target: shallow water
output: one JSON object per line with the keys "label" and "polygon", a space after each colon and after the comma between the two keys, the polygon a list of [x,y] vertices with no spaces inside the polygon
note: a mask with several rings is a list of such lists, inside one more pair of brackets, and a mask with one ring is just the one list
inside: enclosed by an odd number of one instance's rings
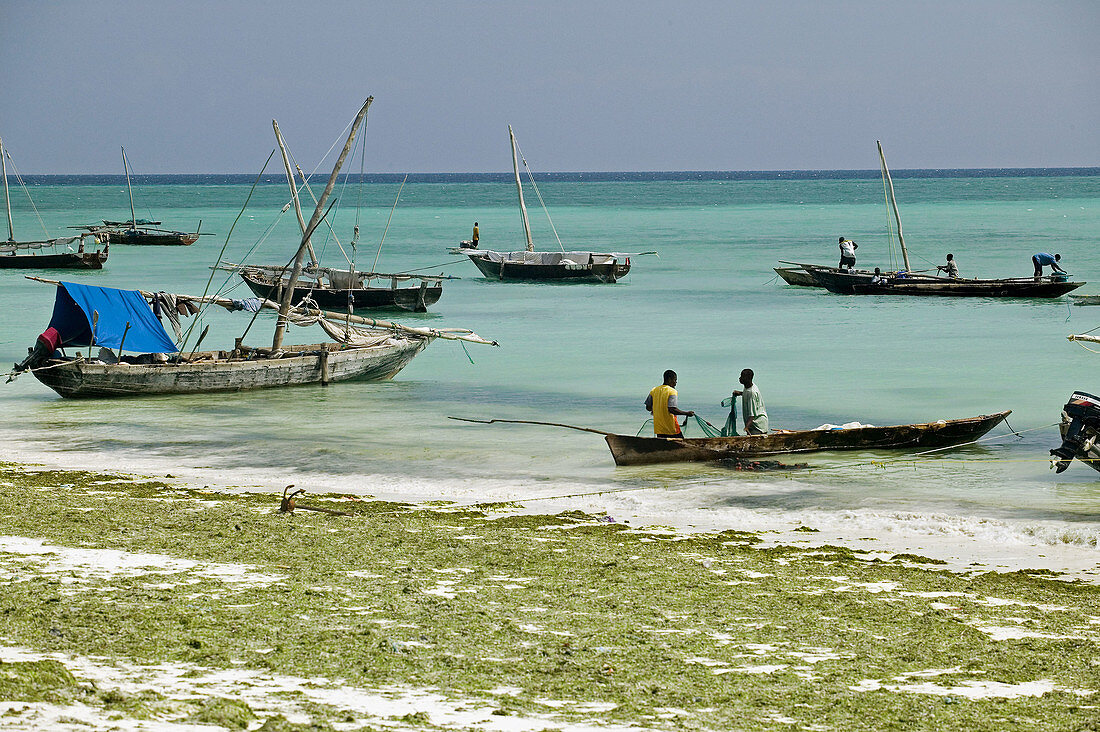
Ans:
{"label": "shallow water", "polygon": [[[392,381],[237,394],[66,402],[26,375],[0,391],[8,456],[194,476],[199,480],[270,486],[286,481],[390,497],[504,500],[619,491],[582,500],[590,506],[670,524],[789,529],[802,523],[844,536],[877,540],[1033,565],[1060,553],[1067,563],[1100,570],[1100,475],[1079,463],[1057,476],[1047,466],[1061,406],[1075,388],[1095,392],[1098,356],[1064,338],[1100,325],[1100,309],[1070,307],[1067,301],[1006,301],[837,296],[775,282],[777,259],[834,263],[838,234],[857,240],[860,267],[892,264],[880,182],[842,174],[834,179],[554,180],[539,183],[565,247],[660,252],[659,257],[635,257],[631,276],[614,286],[503,284],[482,279],[471,264],[446,252],[479,220],[483,248],[521,249],[522,232],[511,183],[474,177],[409,183],[394,214],[377,269],[384,271],[417,269],[456,276],[430,314],[394,316],[405,323],[468,327],[502,344],[500,349],[436,342]],[[704,465],[616,468],[599,435],[532,426],[463,424],[446,416],[548,420],[634,434],[647,416],[640,403],[666,367],[678,370],[680,403],[720,425],[726,416],[720,405],[743,367],[754,368],[774,427],[803,428],[855,420],[880,426],[1014,410],[1009,424],[1023,433],[917,460],[891,453],[848,453],[806,457],[814,470],[789,474],[744,474]],[[931,267],[953,251],[964,276],[1027,276],[1034,251],[1057,251],[1076,280],[1100,281],[1094,252],[1100,231],[1100,174],[903,177],[894,180],[914,268]],[[252,181],[169,183],[159,178],[137,189],[138,213],[173,228],[212,232],[192,247],[114,248],[102,273],[0,271],[0,360],[16,362],[48,323],[54,288],[23,279],[30,273],[110,286],[201,293]],[[226,260],[283,263],[293,251],[296,227],[283,185],[261,184],[227,245]],[[128,215],[125,186],[113,179],[97,182],[43,179],[30,189],[46,231],[57,236],[72,225]],[[371,267],[398,185],[374,182],[342,188],[334,229],[347,250],[360,196],[357,270]],[[211,312],[206,347],[229,347],[251,315]],[[43,231],[22,194],[14,191],[16,237],[35,238]],[[555,250],[554,235],[528,192],[537,247]],[[272,315],[261,314],[245,342],[262,345],[271,337]],[[332,237],[314,237],[329,265],[342,261]],[[319,330],[290,333],[299,342],[316,342]],[[232,297],[249,294],[230,279]]]}

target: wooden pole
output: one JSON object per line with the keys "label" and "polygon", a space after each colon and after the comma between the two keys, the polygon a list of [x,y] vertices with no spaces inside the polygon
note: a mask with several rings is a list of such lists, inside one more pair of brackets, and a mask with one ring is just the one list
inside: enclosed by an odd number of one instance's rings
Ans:
{"label": "wooden pole", "polygon": [[305,230],[302,241],[297,252],[287,288],[280,306],[272,343],[272,351],[281,349],[283,338],[283,331],[286,325],[295,287],[299,278],[310,234],[320,221],[325,210],[324,206],[334,187],[340,170],[353,143],[360,126],[367,114],[368,109],[373,101],[373,97],[368,97],[356,116],[347,140],[335,164],[327,184],[318,202],[310,221]]}
{"label": "wooden pole", "polygon": [[905,271],[910,271],[910,265],[902,230],[902,225],[889,170],[887,166],[880,141],[876,141],[880,158],[882,168],[888,187],[889,197],[893,210],[897,227],[899,241],[902,253]]}
{"label": "wooden pole", "polygon": [[6,168],[6,152],[3,146],[2,140],[0,140],[0,164],[2,164],[2,173],[7,214],[7,218],[9,229],[9,242],[14,242],[14,236],[10,202],[9,188],[7,179]]}
{"label": "wooden pole", "polygon": [[[515,179],[522,219],[526,240],[526,250],[530,252],[534,251],[530,228],[528,215],[524,201],[521,181],[519,172],[515,139],[510,124],[508,127],[511,145]],[[501,272],[503,275],[503,264]]]}
{"label": "wooden pole", "polygon": [[131,212],[131,229],[136,229],[136,215],[134,205],[131,182],[130,179],[128,162],[125,153],[124,147],[122,147],[122,154],[128,189]]}
{"label": "wooden pole", "polygon": [[[289,157],[285,147],[277,121],[272,120],[273,128],[280,148],[288,182],[291,190],[293,206],[300,226],[300,230],[303,235],[306,229],[306,223],[302,212],[295,181]],[[310,240],[307,237],[306,244],[311,262],[316,267],[318,262]]]}

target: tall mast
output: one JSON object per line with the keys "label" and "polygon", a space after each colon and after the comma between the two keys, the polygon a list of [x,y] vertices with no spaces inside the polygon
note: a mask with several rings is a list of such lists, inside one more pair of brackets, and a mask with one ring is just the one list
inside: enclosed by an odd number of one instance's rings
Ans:
{"label": "tall mast", "polygon": [[0,141],[0,165],[2,165],[2,173],[4,188],[5,200],[9,230],[9,242],[13,242],[14,238],[9,191],[6,170],[6,153],[3,147],[2,139]]}
{"label": "tall mast", "polygon": [[131,229],[136,229],[136,215],[134,209],[134,204],[131,183],[129,173],[129,168],[125,153],[124,147],[122,147],[122,154],[124,165],[124,171],[126,175],[131,211]]}
{"label": "tall mast", "polygon": [[[273,119],[273,126],[276,138],[280,148],[289,186],[290,186],[293,204],[302,234],[306,233],[306,223],[301,208],[296,186],[295,179],[286,149],[281,134],[277,121]],[[314,251],[308,237],[306,242],[311,263],[316,267],[318,262]]]}
{"label": "tall mast", "polygon": [[319,223],[325,211],[325,205],[336,183],[339,172],[351,148],[361,124],[366,116],[369,107],[373,101],[373,96],[367,98],[352,124],[348,138],[338,158],[325,188],[317,203],[315,210],[303,234],[302,241],[295,255],[293,267],[287,287],[280,305],[272,346],[274,352],[282,347],[283,333],[293,298],[293,293],[302,269],[302,265],[310,235]]}
{"label": "tall mast", "polygon": [[518,164],[516,144],[513,132],[511,126],[508,126],[512,150],[513,164],[519,202],[526,239],[526,250],[530,252],[534,250],[530,229],[528,214],[525,206]]}
{"label": "tall mast", "polygon": [[889,170],[887,166],[880,141],[876,141],[880,158],[881,167],[884,175],[887,187],[888,195],[893,211],[897,226],[898,236],[902,254],[905,271],[910,271],[910,265],[903,235],[900,214],[896,202],[892,181]]}

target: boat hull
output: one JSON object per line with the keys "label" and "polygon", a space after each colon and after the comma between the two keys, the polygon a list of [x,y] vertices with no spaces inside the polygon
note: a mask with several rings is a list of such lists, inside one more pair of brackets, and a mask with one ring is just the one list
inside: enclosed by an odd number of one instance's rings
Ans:
{"label": "boat hull", "polygon": [[114,397],[235,391],[357,380],[387,381],[408,364],[432,339],[395,339],[392,344],[357,348],[353,347],[336,349],[330,344],[285,348],[281,358],[262,357],[229,359],[224,351],[199,354],[184,363],[111,364],[94,361],[53,359],[32,371],[39,381],[66,398]]}
{"label": "boat hull", "polygon": [[[347,309],[349,301],[353,303],[353,309],[396,309],[415,312],[424,312],[441,298],[442,284],[431,285],[424,281],[423,286],[397,288],[375,287],[344,289],[324,287],[294,287],[293,304],[297,304],[308,296],[321,308],[341,312]],[[282,293],[282,286],[241,271],[241,276],[252,291],[258,296],[280,302]]]}
{"label": "boat hull", "polygon": [[23,269],[102,269],[108,255],[104,250],[94,252],[67,252],[52,254],[26,254],[0,255],[0,269],[14,268]]}
{"label": "boat hull", "polygon": [[821,287],[812,275],[801,267],[778,267],[773,269],[781,279],[788,284],[793,286],[810,287]]}
{"label": "boat hull", "polygon": [[782,454],[832,451],[931,448],[944,447],[972,441],[986,434],[1009,415],[1009,410],[997,414],[928,423],[880,427],[860,427],[848,429],[775,432],[770,434],[707,438],[668,438],[609,435],[605,438],[617,465],[637,465],[680,462],[706,462],[731,458],[748,458]]}
{"label": "boat hull", "polygon": [[199,237],[198,233],[175,232],[157,232],[137,230],[98,230],[93,232],[100,243],[108,242],[112,244],[156,246],[187,246],[193,244]]}
{"label": "boat hull", "polygon": [[835,294],[953,297],[1030,298],[1050,299],[1060,297],[1088,283],[1062,281],[1048,277],[1040,278],[984,279],[915,278],[889,277],[883,284],[872,284],[869,276],[861,274],[849,274],[815,268],[809,270],[820,286]]}
{"label": "boat hull", "polygon": [[492,261],[479,254],[466,252],[469,258],[486,278],[503,281],[547,281],[605,283],[613,283],[628,274],[631,266],[629,262],[619,262],[579,265],[526,263],[513,261]]}

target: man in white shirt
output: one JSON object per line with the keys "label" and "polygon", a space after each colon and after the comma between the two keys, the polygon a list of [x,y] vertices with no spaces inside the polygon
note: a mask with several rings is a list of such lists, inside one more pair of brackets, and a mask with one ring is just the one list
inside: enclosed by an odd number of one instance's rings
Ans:
{"label": "man in white shirt", "polygon": [[856,261],[855,254],[855,249],[859,247],[854,241],[847,239],[843,236],[839,236],[840,259],[839,268],[851,270],[855,265]]}

